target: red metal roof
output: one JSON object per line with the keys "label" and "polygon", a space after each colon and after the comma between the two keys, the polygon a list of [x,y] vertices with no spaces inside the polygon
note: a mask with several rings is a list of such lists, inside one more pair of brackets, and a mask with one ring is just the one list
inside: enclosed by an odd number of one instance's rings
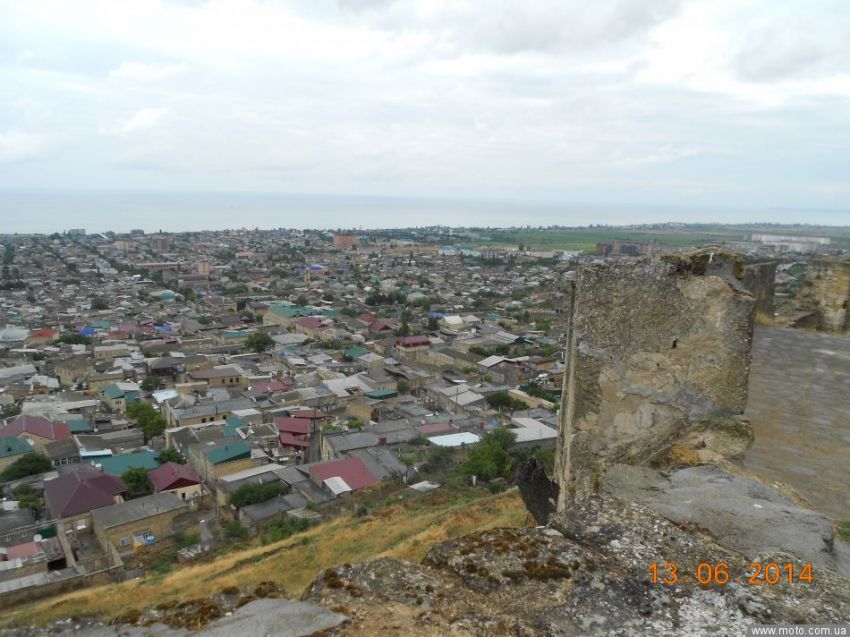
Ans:
{"label": "red metal roof", "polygon": [[149,478],[156,492],[158,492],[200,484],[201,480],[195,471],[186,465],[183,465],[172,462],[167,462],[149,472]]}
{"label": "red metal roof", "polygon": [[433,424],[428,424],[417,426],[416,429],[421,435],[431,435],[439,433],[448,432],[458,430],[455,426],[450,423],[435,423]]}
{"label": "red metal roof", "polygon": [[38,555],[43,552],[39,544],[33,541],[25,543],[9,546],[7,550],[7,557],[9,561],[19,558],[33,557]]}
{"label": "red metal roof", "polygon": [[312,317],[302,317],[294,322],[306,328],[313,329],[320,329],[324,328],[328,326],[319,319]]}
{"label": "red metal roof", "polygon": [[426,336],[410,336],[406,337],[401,337],[396,339],[396,344],[405,347],[409,347],[426,345],[430,345],[430,339]]}
{"label": "red metal roof", "polygon": [[19,415],[8,423],[5,427],[0,428],[0,437],[12,436],[16,437],[24,433],[28,433],[43,438],[54,440],[69,438],[71,434],[67,424],[60,422],[52,422],[40,417],[25,415]]}
{"label": "red metal roof", "polygon": [[379,481],[371,474],[366,466],[360,458],[351,458],[349,459],[337,460],[316,464],[310,467],[311,474],[323,481],[332,477],[341,477],[351,489],[355,490],[366,487]]}
{"label": "red metal roof", "polygon": [[310,447],[310,441],[296,438],[291,433],[285,432],[281,432],[279,435],[280,446],[285,447],[292,447],[306,449]]}
{"label": "red metal roof", "polygon": [[45,481],[44,486],[45,499],[50,513],[55,517],[66,517],[89,511],[98,508],[115,504],[114,496],[126,491],[126,486],[120,478],[94,470],[81,469],[52,480]]}
{"label": "red metal roof", "polygon": [[311,431],[311,420],[306,418],[275,417],[273,422],[281,433],[285,432],[296,435],[309,435]]}

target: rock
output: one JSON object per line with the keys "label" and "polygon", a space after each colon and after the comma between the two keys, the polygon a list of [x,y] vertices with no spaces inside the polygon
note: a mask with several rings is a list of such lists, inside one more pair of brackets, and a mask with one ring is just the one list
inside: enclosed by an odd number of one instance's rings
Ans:
{"label": "rock", "polygon": [[[720,544],[691,523],[675,524],[647,506],[605,493],[587,498],[553,515],[548,528],[491,529],[434,545],[419,566],[388,558],[323,571],[304,598],[333,607],[345,606],[350,616],[361,618],[338,628],[333,635],[359,635],[375,625],[402,627],[387,634],[412,635],[538,635],[555,637],[609,635],[718,635],[743,634],[747,623],[840,623],[850,616],[850,581],[827,566],[816,567],[814,584],[780,582],[774,586],[749,584],[745,576],[751,559],[803,566],[798,555],[768,551],[748,556]],[[701,586],[695,579],[697,566],[701,563],[726,563],[731,576],[729,583]],[[650,564],[677,563],[681,579],[672,587],[652,580]],[[427,622],[418,595],[422,590],[428,596]]]}
{"label": "rock", "polygon": [[675,523],[694,525],[711,533],[717,542],[752,560],[757,554],[770,551],[785,551],[813,564],[837,570],[850,578],[850,565],[844,555],[846,548],[836,537],[830,520],[818,512],[798,506],[776,490],[762,483],[742,477],[730,475],[719,468],[707,466],[679,470],[666,477],[650,469],[620,465],[609,469],[604,481],[604,489],[617,496],[643,504]]}

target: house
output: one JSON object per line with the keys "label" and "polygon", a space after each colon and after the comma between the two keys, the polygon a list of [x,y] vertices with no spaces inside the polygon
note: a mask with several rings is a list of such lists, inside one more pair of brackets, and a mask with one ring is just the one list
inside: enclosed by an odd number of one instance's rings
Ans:
{"label": "house", "polygon": [[74,438],[70,437],[49,442],[44,445],[44,452],[51,460],[54,466],[58,467],[64,465],[79,464],[81,460],[80,451]]}
{"label": "house", "polygon": [[200,497],[204,494],[200,478],[190,466],[168,462],[149,472],[149,478],[153,486],[155,493],[170,491],[183,500]]}
{"label": "house", "polygon": [[52,441],[70,437],[70,432],[67,424],[60,422],[52,422],[40,417],[27,415],[19,415],[0,429],[0,438],[7,437],[15,437],[27,441],[34,451],[44,452],[44,445]]}
{"label": "house", "polygon": [[219,442],[197,445],[190,451],[189,460],[200,476],[206,480],[213,480],[225,475],[250,468],[254,465],[251,455],[251,450],[248,444],[241,440],[224,440]]}
{"label": "house", "polygon": [[298,450],[306,450],[310,445],[310,437],[312,430],[312,421],[306,418],[278,417],[273,420],[275,426],[279,432],[279,443],[282,448],[288,447]]}
{"label": "house", "polygon": [[13,463],[19,458],[24,455],[31,452],[32,448],[26,440],[11,436],[0,438],[0,472]]}
{"label": "house", "polygon": [[54,372],[62,385],[71,386],[84,379],[90,374],[94,372],[94,366],[83,356],[76,356],[64,360],[58,361],[54,364]]}
{"label": "house", "polygon": [[46,344],[51,341],[56,339],[59,335],[55,329],[47,328],[41,328],[30,333],[27,338],[27,347],[33,347]]}
{"label": "house", "polygon": [[422,335],[418,336],[414,336],[400,337],[395,340],[395,346],[398,351],[406,353],[414,352],[429,348],[431,344],[430,340],[427,336]]}
{"label": "house", "polygon": [[310,479],[318,486],[323,486],[335,495],[364,488],[376,483],[378,479],[373,476],[363,461],[358,458],[349,458],[341,460],[334,460],[310,465],[309,470]]}
{"label": "house", "polygon": [[98,393],[102,401],[113,411],[120,413],[125,413],[129,404],[140,399],[140,388],[136,383],[126,382],[119,382],[110,384],[100,389]]}
{"label": "house", "polygon": [[84,531],[91,527],[91,511],[123,501],[123,495],[128,490],[121,479],[95,470],[80,467],[79,469],[44,482],[44,497],[46,506],[51,518],[60,518],[67,521],[66,526],[76,531]]}
{"label": "house", "polygon": [[239,521],[243,524],[258,530],[265,524],[274,520],[284,519],[290,511],[301,509],[307,505],[307,500],[301,495],[297,493],[291,493],[274,497],[266,501],[246,506],[239,509]]}
{"label": "house", "polygon": [[141,468],[149,471],[158,467],[160,463],[157,459],[157,453],[151,450],[142,451],[117,455],[93,458],[86,461],[86,464],[90,464],[104,473],[113,476],[121,476],[127,471],[132,468]]}
{"label": "house", "polygon": [[296,333],[301,333],[318,340],[323,340],[325,331],[329,329],[331,324],[327,319],[322,319],[310,316],[297,319],[294,323]]}
{"label": "house", "polygon": [[162,492],[94,510],[91,515],[94,532],[104,550],[108,552],[110,545],[116,549],[120,555],[128,555],[145,546],[163,538],[170,537],[175,531],[175,518],[190,509],[188,503],[169,492]]}
{"label": "house", "polygon": [[197,369],[189,372],[189,376],[192,380],[206,382],[211,387],[219,387],[238,386],[240,381],[240,374],[234,367],[227,366],[213,368]]}

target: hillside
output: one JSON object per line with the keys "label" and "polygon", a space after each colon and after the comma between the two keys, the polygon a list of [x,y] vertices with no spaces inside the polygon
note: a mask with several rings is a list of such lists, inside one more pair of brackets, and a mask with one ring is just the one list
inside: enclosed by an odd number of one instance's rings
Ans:
{"label": "hillside", "polygon": [[85,589],[23,606],[11,612],[4,612],[1,626],[43,624],[63,618],[93,616],[107,621],[132,610],[143,610],[157,605],[210,596],[228,587],[251,587],[270,580],[278,584],[289,598],[298,598],[321,570],[336,565],[385,556],[416,562],[422,559],[432,544],[494,527],[519,527],[526,523],[528,515],[516,488],[494,496],[484,489],[461,488],[449,491],[442,489],[383,508],[372,516],[359,517],[355,515],[340,517],[282,541],[264,546],[246,542],[242,548],[227,547],[223,553],[205,562],[184,566],[164,575],[149,575],[133,581]]}

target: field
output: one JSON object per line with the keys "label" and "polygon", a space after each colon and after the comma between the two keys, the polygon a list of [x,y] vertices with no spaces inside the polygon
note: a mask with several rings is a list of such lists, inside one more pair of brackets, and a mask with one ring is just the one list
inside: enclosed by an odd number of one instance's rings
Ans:
{"label": "field", "polygon": [[567,228],[563,227],[492,230],[481,231],[490,241],[480,241],[481,245],[508,246],[515,247],[521,244],[533,250],[582,250],[588,252],[594,251],[597,242],[610,240],[637,241],[670,247],[685,247],[709,244],[726,244],[744,241],[752,233],[780,234],[784,235],[830,237],[837,247],[850,248],[850,227],[832,227],[797,225],[770,225],[762,224],[740,225],[700,224],[676,225],[665,224],[660,226],[600,227]]}
{"label": "field", "polygon": [[494,496],[482,488],[441,489],[381,508],[372,516],[343,516],[276,543],[263,546],[252,540],[241,546],[232,546],[214,559],[176,569],[164,575],[150,575],[128,582],[84,589],[26,605],[18,609],[4,612],[1,626],[41,624],[65,617],[93,616],[108,620],[132,609],[146,609],[161,603],[209,596],[227,586],[248,587],[270,579],[277,582],[290,598],[298,598],[321,570],[330,566],[361,561],[382,556],[391,556],[410,561],[420,561],[432,543],[488,528],[521,526],[527,523],[527,513],[516,488]]}

